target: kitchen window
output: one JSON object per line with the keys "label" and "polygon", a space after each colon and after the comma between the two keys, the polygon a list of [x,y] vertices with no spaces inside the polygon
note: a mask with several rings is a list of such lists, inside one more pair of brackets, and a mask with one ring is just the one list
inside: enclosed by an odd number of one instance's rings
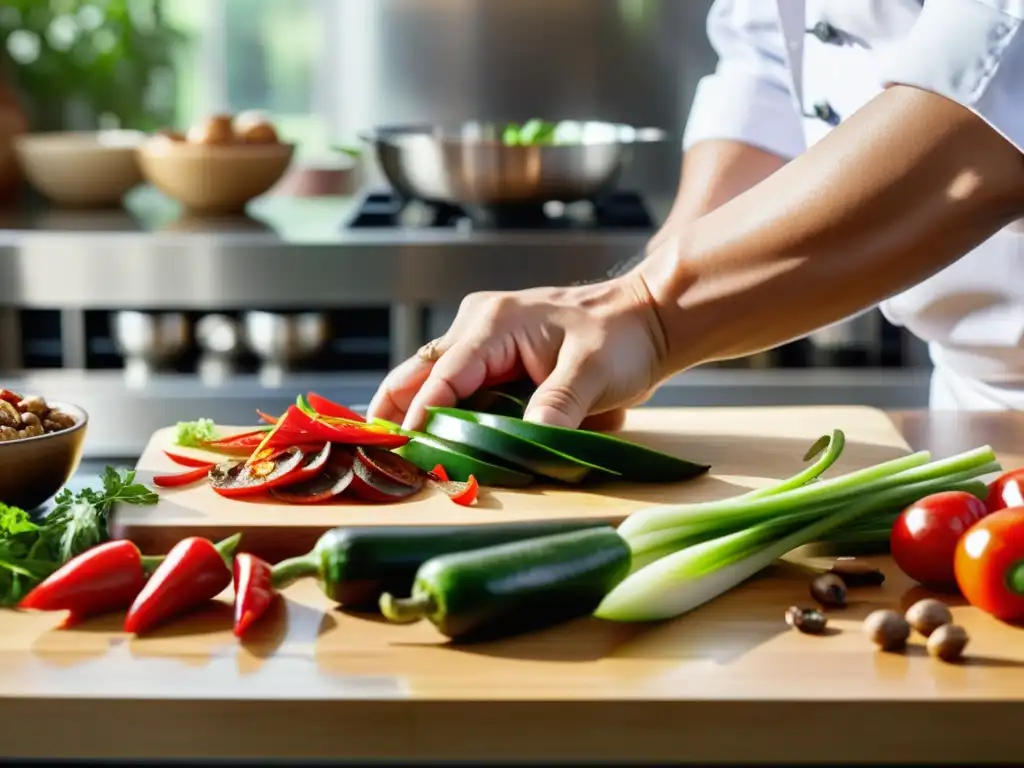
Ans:
{"label": "kitchen window", "polygon": [[175,54],[175,123],[182,128],[213,112],[257,109],[269,112],[284,138],[299,144],[300,155],[323,154],[337,134],[332,123],[335,77],[330,64],[330,30],[334,27],[338,4],[332,0],[162,0],[162,13],[169,24],[186,34],[190,41]]}

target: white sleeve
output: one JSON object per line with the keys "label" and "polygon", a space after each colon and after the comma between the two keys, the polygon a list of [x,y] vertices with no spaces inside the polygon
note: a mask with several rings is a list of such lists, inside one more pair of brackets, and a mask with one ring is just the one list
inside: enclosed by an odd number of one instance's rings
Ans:
{"label": "white sleeve", "polygon": [[974,112],[1020,150],[1024,152],[1024,33],[1021,28],[1024,17],[1024,0],[927,0],[920,15],[906,38],[887,55],[882,68],[882,85],[903,84],[934,92],[960,104]]}
{"label": "white sleeve", "polygon": [[792,96],[792,80],[776,3],[765,0],[715,0],[707,17],[707,35],[719,58],[716,71],[700,80],[691,107],[683,141],[684,150],[705,139],[729,139],[753,145],[790,160],[806,149],[801,119]]}

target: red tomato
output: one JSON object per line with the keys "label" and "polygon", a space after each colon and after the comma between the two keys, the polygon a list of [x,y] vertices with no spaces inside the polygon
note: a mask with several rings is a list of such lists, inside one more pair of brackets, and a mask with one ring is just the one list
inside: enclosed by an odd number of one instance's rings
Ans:
{"label": "red tomato", "polygon": [[963,595],[971,604],[1001,620],[1009,622],[1024,622],[1024,506],[997,511],[987,516],[971,527],[958,543],[955,555],[955,572],[957,583]]}
{"label": "red tomato", "polygon": [[985,502],[989,512],[994,512],[1007,508],[1024,506],[1024,467],[1003,474],[991,482],[988,487],[989,491]]}
{"label": "red tomato", "polygon": [[895,562],[904,573],[924,585],[939,588],[955,588],[954,557],[959,539],[968,529],[987,514],[985,503],[969,493],[958,491],[948,491],[930,495],[909,506],[901,513],[893,527],[890,539],[890,549]]}

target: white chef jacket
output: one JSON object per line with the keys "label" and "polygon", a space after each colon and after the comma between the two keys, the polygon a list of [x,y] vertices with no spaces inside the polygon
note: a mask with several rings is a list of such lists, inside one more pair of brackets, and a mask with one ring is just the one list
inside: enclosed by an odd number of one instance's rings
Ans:
{"label": "white chef jacket", "polygon": [[[707,22],[708,37],[719,56],[717,69],[699,82],[684,137],[684,149],[705,139],[730,139],[747,143],[789,159],[797,156],[890,84],[906,84],[938,93],[972,110],[1019,149],[1024,150],[1024,0],[714,0]],[[931,407],[943,409],[999,410],[1024,408],[1024,227],[1018,222],[1000,232],[942,272],[882,304],[884,316],[928,342],[932,361]]]}

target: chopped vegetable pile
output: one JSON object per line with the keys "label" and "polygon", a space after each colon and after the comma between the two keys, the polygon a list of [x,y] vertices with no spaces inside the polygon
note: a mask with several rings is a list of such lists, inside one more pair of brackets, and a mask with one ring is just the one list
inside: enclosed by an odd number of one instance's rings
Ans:
{"label": "chopped vegetable pile", "polygon": [[707,472],[709,468],[601,433],[542,426],[522,421],[525,399],[516,389],[482,392],[468,403],[482,409],[432,408],[425,433],[411,432],[380,419],[369,424],[356,412],[311,392],[303,396],[280,417],[258,413],[265,426],[235,435],[219,436],[215,425],[209,418],[178,425],[177,444],[236,457],[231,461],[206,461],[169,452],[167,456],[189,470],[154,478],[155,485],[165,488],[179,487],[205,481],[221,496],[242,500],[270,496],[285,503],[314,504],[341,498],[374,503],[394,502],[411,496],[428,484],[446,493],[456,504],[473,505],[482,486],[523,487],[538,479],[567,483],[619,479],[655,482],[687,480]]}

